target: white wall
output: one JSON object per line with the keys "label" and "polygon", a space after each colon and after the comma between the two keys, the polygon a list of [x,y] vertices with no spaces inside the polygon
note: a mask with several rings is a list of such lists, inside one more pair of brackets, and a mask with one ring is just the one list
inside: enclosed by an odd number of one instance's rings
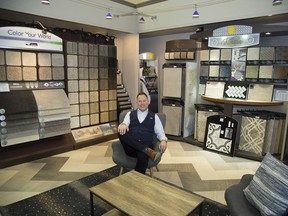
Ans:
{"label": "white wall", "polygon": [[139,61],[140,63],[139,56],[139,35],[137,34],[122,34],[120,35],[116,35],[115,44],[117,46],[117,50],[118,68],[122,73],[124,86],[125,86],[132,102],[132,104],[135,108],[136,101],[136,97],[138,93],[139,89]]}

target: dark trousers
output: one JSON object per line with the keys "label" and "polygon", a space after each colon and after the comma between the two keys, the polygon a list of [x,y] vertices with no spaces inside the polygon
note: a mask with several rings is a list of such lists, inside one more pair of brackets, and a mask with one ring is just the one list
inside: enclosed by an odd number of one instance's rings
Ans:
{"label": "dark trousers", "polygon": [[152,142],[144,142],[138,141],[128,132],[124,133],[126,134],[120,135],[118,132],[118,136],[121,143],[124,149],[125,153],[129,156],[136,158],[137,158],[137,162],[136,164],[135,171],[145,174],[148,165],[149,157],[146,155],[145,150],[147,147],[152,148],[153,148],[153,146]]}

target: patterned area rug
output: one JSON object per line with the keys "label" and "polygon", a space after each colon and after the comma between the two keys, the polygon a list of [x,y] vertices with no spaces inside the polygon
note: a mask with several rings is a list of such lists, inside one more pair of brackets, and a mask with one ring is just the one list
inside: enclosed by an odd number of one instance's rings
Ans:
{"label": "patterned area rug", "polygon": [[[61,216],[84,215],[82,216],[90,215],[90,205],[89,188],[99,184],[115,177],[119,175],[119,168],[116,166],[80,179],[67,184],[40,194],[6,206],[0,207],[0,216],[39,216],[45,215],[48,216]],[[205,198],[203,209],[203,216],[226,216],[230,214],[226,206],[211,200]],[[114,208],[97,197],[94,197],[94,211],[96,216],[101,215]],[[192,216],[199,214],[195,212]]]}

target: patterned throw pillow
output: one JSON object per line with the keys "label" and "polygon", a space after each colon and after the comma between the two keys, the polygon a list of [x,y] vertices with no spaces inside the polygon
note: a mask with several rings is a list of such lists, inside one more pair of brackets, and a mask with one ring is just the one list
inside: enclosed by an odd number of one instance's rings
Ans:
{"label": "patterned throw pillow", "polygon": [[260,211],[262,216],[282,216],[287,212],[288,208],[288,167],[283,163],[275,158],[269,153],[267,153],[249,185],[244,189],[244,194],[249,202]]}

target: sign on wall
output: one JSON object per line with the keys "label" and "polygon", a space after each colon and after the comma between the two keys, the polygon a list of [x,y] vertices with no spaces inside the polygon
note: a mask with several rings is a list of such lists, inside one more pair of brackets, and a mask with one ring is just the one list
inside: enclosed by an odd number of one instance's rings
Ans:
{"label": "sign on wall", "polygon": [[39,50],[58,51],[63,51],[63,40],[59,37],[49,32],[33,28],[25,27],[13,26],[10,26],[6,27],[1,27],[0,30],[0,48],[17,49]]}

